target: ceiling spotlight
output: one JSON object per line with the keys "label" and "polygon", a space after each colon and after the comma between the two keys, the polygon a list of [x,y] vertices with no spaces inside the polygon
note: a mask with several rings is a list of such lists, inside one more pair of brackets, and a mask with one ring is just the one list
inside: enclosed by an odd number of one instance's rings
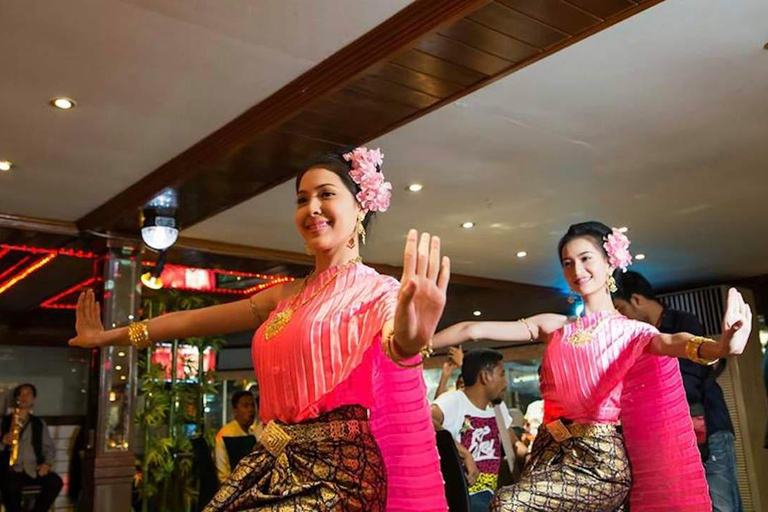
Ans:
{"label": "ceiling spotlight", "polygon": [[114,368],[118,371],[122,370],[122,366],[120,365],[118,365]]}
{"label": "ceiling spotlight", "polygon": [[127,377],[124,375],[122,375],[120,379],[121,380],[127,380]]}
{"label": "ceiling spotlight", "polygon": [[515,255],[519,258],[524,258],[529,254],[525,251],[520,251]]}
{"label": "ceiling spotlight", "polygon": [[119,357],[124,357],[126,355],[125,352],[121,351],[117,353]]}
{"label": "ceiling spotlight", "polygon": [[10,161],[7,161],[3,160],[5,161],[0,161],[0,171],[9,171],[13,165]]}
{"label": "ceiling spotlight", "polygon": [[156,265],[153,271],[144,273],[141,277],[142,284],[148,288],[155,290],[159,290],[164,286],[160,276],[162,275],[167,255],[167,251],[161,251]]}
{"label": "ceiling spotlight", "polygon": [[56,108],[63,110],[69,110],[75,107],[76,103],[72,99],[65,97],[54,97],[49,103]]}
{"label": "ceiling spotlight", "polygon": [[470,229],[474,227],[475,226],[474,222],[468,221],[463,223],[462,223],[461,227],[465,229]]}
{"label": "ceiling spotlight", "polygon": [[423,185],[419,183],[413,183],[408,186],[408,190],[411,192],[419,192],[423,189]]}
{"label": "ceiling spotlight", "polygon": [[644,260],[646,257],[646,255],[644,254],[637,254],[635,257],[636,260]]}
{"label": "ceiling spotlight", "polygon": [[483,313],[479,310],[475,310],[473,313],[474,316],[477,317],[481,316],[482,314]]}
{"label": "ceiling spotlight", "polygon": [[617,230],[621,233],[625,233],[629,231],[629,228],[627,227],[621,227]]}
{"label": "ceiling spotlight", "polygon": [[168,189],[154,198],[150,202],[146,204],[142,212],[143,219],[141,233],[144,243],[149,247],[155,250],[160,251],[166,250],[174,244],[178,237],[178,229],[176,223],[175,216],[178,204],[175,191]]}

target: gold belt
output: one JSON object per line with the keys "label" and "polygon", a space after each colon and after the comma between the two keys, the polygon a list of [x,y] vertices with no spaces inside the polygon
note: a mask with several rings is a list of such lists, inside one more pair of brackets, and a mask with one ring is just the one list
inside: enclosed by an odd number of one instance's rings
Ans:
{"label": "gold belt", "polygon": [[598,437],[604,435],[612,434],[616,432],[616,426],[612,424],[570,424],[566,425],[559,419],[546,424],[546,428],[555,441],[561,442],[574,437]]}
{"label": "gold belt", "polygon": [[362,433],[366,434],[370,432],[369,422],[359,420],[336,420],[325,422],[287,425],[278,423],[273,420],[269,422],[260,435],[259,441],[271,455],[276,458],[280,456],[288,445],[292,443],[302,443],[315,442],[325,439],[343,439]]}

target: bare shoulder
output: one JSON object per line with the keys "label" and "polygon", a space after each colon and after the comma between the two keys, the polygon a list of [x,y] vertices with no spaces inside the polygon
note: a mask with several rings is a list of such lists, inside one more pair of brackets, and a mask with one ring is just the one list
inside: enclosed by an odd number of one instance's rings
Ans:
{"label": "bare shoulder", "polygon": [[547,336],[564,327],[568,322],[568,318],[566,315],[550,313],[546,313],[544,314],[536,315],[534,318],[539,328],[541,334]]}
{"label": "bare shoulder", "polygon": [[251,303],[262,311],[268,312],[273,310],[277,307],[278,303],[291,297],[300,289],[304,279],[298,279],[292,281],[273,286],[255,294],[250,299]]}

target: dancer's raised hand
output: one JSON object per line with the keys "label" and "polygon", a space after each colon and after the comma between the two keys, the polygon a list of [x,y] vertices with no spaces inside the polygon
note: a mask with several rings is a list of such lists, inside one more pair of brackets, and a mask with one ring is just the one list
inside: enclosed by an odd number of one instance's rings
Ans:
{"label": "dancer's raised hand", "polygon": [[440,238],[424,233],[419,237],[417,230],[409,230],[405,246],[401,285],[395,315],[394,332],[399,348],[407,353],[414,353],[426,346],[433,336],[445,306],[447,288],[450,276],[450,258],[440,256]]}
{"label": "dancer's raised hand", "polygon": [[742,295],[735,288],[731,288],[728,293],[727,305],[722,325],[722,334],[720,342],[723,357],[734,355],[738,355],[742,353],[749,338],[752,326],[752,314],[750,306],[745,302]]}
{"label": "dancer's raised hand", "polygon": [[79,295],[76,311],[76,329],[77,335],[68,341],[70,346],[77,346],[86,348],[99,347],[103,338],[103,334],[105,330],[101,320],[101,311],[100,304],[95,300],[95,296],[92,290],[89,289]]}

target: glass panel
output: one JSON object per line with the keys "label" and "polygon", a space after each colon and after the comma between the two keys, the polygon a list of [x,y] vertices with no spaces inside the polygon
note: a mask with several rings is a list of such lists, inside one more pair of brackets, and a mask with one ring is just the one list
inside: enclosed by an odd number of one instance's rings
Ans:
{"label": "glass panel", "polygon": [[[132,408],[135,395],[136,367],[136,351],[131,347],[105,347],[101,352],[101,389],[100,402],[102,439],[101,443],[102,453],[129,451],[133,427]],[[105,265],[104,308],[103,320],[108,328],[114,328],[126,325],[132,321],[137,310],[139,298],[137,267],[135,259],[118,257],[119,252],[112,254]]]}

